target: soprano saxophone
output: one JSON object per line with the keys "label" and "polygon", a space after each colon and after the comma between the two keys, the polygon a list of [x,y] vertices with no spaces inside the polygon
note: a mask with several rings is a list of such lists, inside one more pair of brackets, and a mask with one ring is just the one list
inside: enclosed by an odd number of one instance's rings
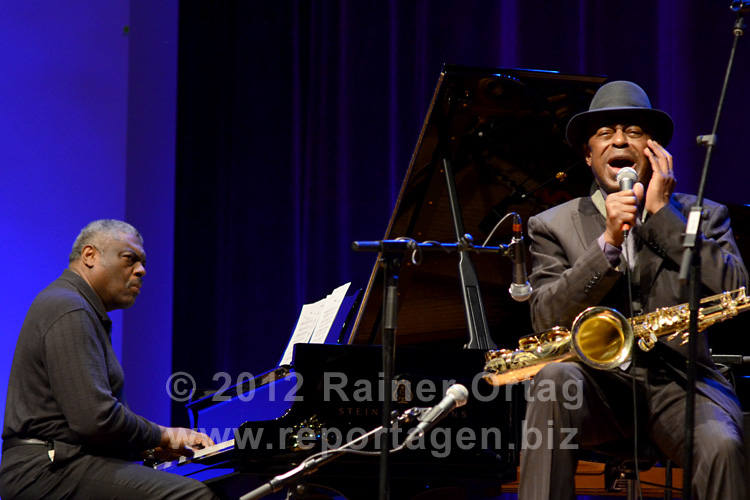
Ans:
{"label": "soprano saxophone", "polygon": [[[667,341],[679,340],[682,344],[687,343],[690,313],[688,304],[681,304],[676,306],[661,308],[653,312],[628,319],[614,309],[599,306],[588,308],[576,317],[570,330],[563,327],[555,327],[542,333],[529,335],[520,339],[519,348],[513,351],[506,349],[487,351],[483,378],[493,385],[497,386],[519,382],[531,378],[547,364],[566,361],[579,361],[598,369],[610,369],[618,367],[629,358],[635,339],[642,351],[650,351],[659,337],[668,336]],[[698,332],[714,324],[729,319],[750,308],[750,302],[743,286],[737,290],[725,292],[702,299],[698,315]]]}

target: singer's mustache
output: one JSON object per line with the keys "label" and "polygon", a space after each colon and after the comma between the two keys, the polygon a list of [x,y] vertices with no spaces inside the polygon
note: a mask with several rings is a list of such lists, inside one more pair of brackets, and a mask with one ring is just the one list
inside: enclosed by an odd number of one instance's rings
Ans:
{"label": "singer's mustache", "polygon": [[126,287],[136,286],[141,289],[143,283],[142,278],[135,278],[130,280],[126,283]]}

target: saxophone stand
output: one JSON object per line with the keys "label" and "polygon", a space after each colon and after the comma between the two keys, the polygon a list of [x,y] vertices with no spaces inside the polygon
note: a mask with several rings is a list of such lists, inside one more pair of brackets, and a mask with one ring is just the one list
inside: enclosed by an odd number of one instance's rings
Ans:
{"label": "saxophone stand", "polygon": [[696,367],[698,335],[698,312],[700,308],[701,273],[699,225],[701,221],[705,188],[711,156],[716,143],[716,134],[738,41],[744,33],[745,23],[744,15],[750,11],[750,2],[742,1],[733,1],[730,8],[738,13],[733,28],[734,39],[711,134],[697,137],[698,144],[707,148],[695,205],[691,208],[684,237],[684,251],[680,271],[680,281],[683,286],[688,286],[689,306],[690,315],[689,324],[685,432],[685,444],[683,466],[683,500],[692,500],[695,405]]}

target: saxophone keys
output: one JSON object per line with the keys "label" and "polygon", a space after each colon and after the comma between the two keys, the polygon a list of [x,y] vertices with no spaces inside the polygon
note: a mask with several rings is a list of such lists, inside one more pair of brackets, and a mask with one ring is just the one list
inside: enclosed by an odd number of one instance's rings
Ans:
{"label": "saxophone keys", "polygon": [[657,336],[651,331],[648,336],[639,338],[638,344],[642,351],[647,352],[651,350],[655,345],[657,341]]}
{"label": "saxophone keys", "polygon": [[508,349],[500,349],[498,350],[491,350],[485,353],[485,361],[488,362],[499,357],[503,356],[512,352]]}
{"label": "saxophone keys", "polygon": [[520,350],[525,351],[533,351],[538,347],[541,342],[539,338],[536,334],[533,334],[522,337],[519,341],[519,346]]}

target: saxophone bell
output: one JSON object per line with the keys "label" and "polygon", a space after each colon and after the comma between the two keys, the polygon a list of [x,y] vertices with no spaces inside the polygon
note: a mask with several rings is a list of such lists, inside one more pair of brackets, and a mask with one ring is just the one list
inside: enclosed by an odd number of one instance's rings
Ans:
{"label": "saxophone bell", "polygon": [[614,309],[603,307],[591,307],[579,314],[574,321],[571,330],[561,327],[555,327],[539,334],[525,336],[519,342],[520,348],[514,351],[505,349],[489,351],[485,356],[486,362],[482,378],[492,385],[499,386],[531,379],[547,364],[568,361],[579,361],[597,369],[607,370],[618,367],[629,358],[633,346],[634,332],[627,318]]}
{"label": "saxophone bell", "polygon": [[594,368],[607,370],[618,367],[630,357],[634,338],[633,330],[628,319],[614,309],[599,306],[588,308],[576,317],[571,328],[572,346],[581,361]]}

